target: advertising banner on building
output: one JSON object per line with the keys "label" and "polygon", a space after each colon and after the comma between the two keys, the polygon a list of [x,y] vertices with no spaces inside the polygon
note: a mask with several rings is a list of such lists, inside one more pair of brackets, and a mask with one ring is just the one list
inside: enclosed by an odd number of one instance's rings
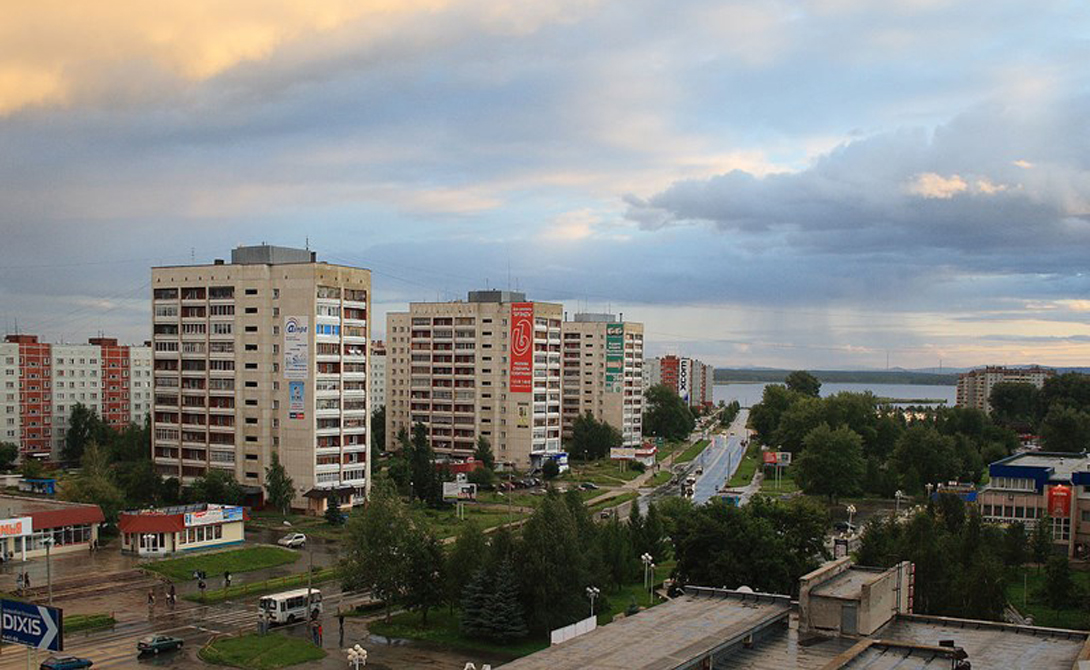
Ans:
{"label": "advertising banner on building", "polygon": [[688,404],[691,393],[691,373],[692,363],[691,359],[683,358],[679,360],[678,369],[678,389],[677,387],[679,397]]}
{"label": "advertising banner on building", "polygon": [[1047,499],[1048,513],[1051,518],[1068,518],[1070,515],[1071,487],[1064,485],[1056,485],[1049,487]]}
{"label": "advertising banner on building", "polygon": [[777,452],[765,451],[767,452],[763,452],[763,463],[766,465],[773,465],[777,464]]}
{"label": "advertising banner on building", "polygon": [[284,319],[283,333],[284,341],[284,378],[291,380],[305,380],[308,376],[309,348],[309,317],[289,316]]}
{"label": "advertising banner on building", "polygon": [[0,538],[15,537],[21,537],[33,534],[33,525],[31,517],[20,517],[7,519],[0,521]]}
{"label": "advertising banner on building", "polygon": [[624,364],[624,323],[608,323],[606,329],[605,370],[605,391],[611,393],[621,393],[623,386]]}
{"label": "advertising banner on building", "polygon": [[533,357],[534,311],[532,302],[520,302],[511,304],[510,355],[509,384],[509,391],[513,393],[528,393],[532,391],[533,385]]}
{"label": "advertising banner on building", "polygon": [[306,403],[305,396],[305,382],[301,381],[289,381],[289,419],[305,419],[305,407]]}
{"label": "advertising banner on building", "polygon": [[185,525],[189,527],[224,523],[243,520],[243,507],[231,506],[229,507],[220,507],[212,508],[199,512],[186,513],[184,516]]}

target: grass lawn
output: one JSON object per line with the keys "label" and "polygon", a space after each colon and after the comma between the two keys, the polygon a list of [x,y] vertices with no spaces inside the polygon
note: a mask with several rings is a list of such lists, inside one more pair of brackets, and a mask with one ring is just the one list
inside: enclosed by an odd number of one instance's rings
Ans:
{"label": "grass lawn", "polygon": [[614,486],[621,485],[639,476],[641,472],[633,468],[621,469],[617,462],[607,459],[601,459],[597,461],[585,462],[577,462],[571,465],[571,472],[566,476],[574,482],[591,482],[599,485]]}
{"label": "grass lawn", "polygon": [[791,467],[781,469],[780,477],[777,483],[774,473],[774,469],[770,469],[767,473],[761,485],[761,492],[767,495],[782,495],[796,492],[800,490],[793,478],[793,471]]}
{"label": "grass lawn", "polygon": [[593,515],[608,507],[613,507],[618,506],[624,503],[637,498],[639,494],[635,491],[626,491],[618,495],[594,504],[588,508]]}
{"label": "grass lawn", "polygon": [[[446,509],[418,509],[413,511],[416,518],[423,520],[439,539],[455,536],[465,521],[457,518],[455,508]],[[508,513],[506,509],[492,508],[483,509],[471,504],[465,504],[465,520],[472,520],[483,530],[521,519],[529,515],[515,509],[513,515]]]}
{"label": "grass lawn", "polygon": [[[1090,611],[1077,604],[1065,609],[1057,610],[1047,606],[1038,595],[1045,586],[1045,571],[1026,567],[1026,581],[1028,585],[1028,605],[1023,605],[1024,592],[1022,575],[1010,581],[1006,589],[1007,599],[1022,615],[1033,615],[1034,625],[1039,626],[1081,630],[1090,629]],[[1073,579],[1085,594],[1090,589],[1090,573],[1081,571],[1072,571]]]}
{"label": "grass lawn", "polygon": [[[206,590],[204,597],[199,593],[188,594],[183,596],[186,600],[203,603],[215,603],[246,596],[278,592],[307,586],[307,573],[303,572],[287,576],[243,584],[235,585],[227,589]],[[336,568],[331,567],[317,570],[313,573],[311,583],[316,586],[321,583],[332,581],[337,577]]]}
{"label": "grass lawn", "polygon": [[[343,540],[344,526],[334,526],[328,523],[324,518],[308,515],[290,514],[286,516],[276,511],[263,510],[252,513],[251,520],[247,523],[252,527],[265,528],[287,534],[291,532],[302,532],[308,535],[331,540]],[[283,525],[285,520],[289,522],[291,526]]]}
{"label": "grass lawn", "polygon": [[105,614],[89,614],[85,615],[69,615],[64,617],[64,633],[70,633],[93,630],[111,627],[116,624],[116,620],[112,616]]}
{"label": "grass lawn", "polygon": [[672,461],[676,464],[688,462],[693,460],[695,458],[708,446],[709,442],[708,440],[700,440],[689,447]]}
{"label": "grass lawn", "polygon": [[198,655],[204,662],[256,670],[270,670],[323,659],[329,654],[306,639],[271,633],[264,636],[253,634],[218,639],[201,649]]}
{"label": "grass lawn", "polygon": [[[649,590],[643,587],[642,576],[640,581],[625,586],[607,594],[607,606],[597,613],[599,626],[611,623],[615,616],[625,611],[633,602],[642,607],[649,607]],[[662,584],[664,580],[668,578],[676,565],[676,561],[671,560],[655,566],[654,573],[655,573],[654,582],[656,588]],[[658,604],[661,600],[656,596],[653,604]]]}
{"label": "grass lawn", "polygon": [[513,658],[525,656],[548,647],[549,639],[531,637],[519,642],[500,644],[472,639],[463,636],[459,629],[459,617],[457,613],[451,614],[447,608],[440,608],[429,612],[427,627],[422,624],[420,613],[406,612],[391,617],[390,624],[380,620],[367,625],[369,632],[389,638],[411,639],[433,642],[441,645],[469,651],[482,651],[511,656]]}
{"label": "grass lawn", "polygon": [[224,571],[239,573],[274,567],[294,562],[300,557],[300,553],[277,547],[259,546],[205,554],[201,554],[152,562],[141,567],[160,573],[173,581],[186,581],[191,579],[194,570],[203,570],[212,578],[222,575]]}
{"label": "grass lawn", "polygon": [[759,445],[755,440],[751,440],[742,461],[737,470],[730,480],[728,485],[731,487],[741,487],[749,484],[757,468],[761,458]]}
{"label": "grass lawn", "polygon": [[647,486],[652,487],[657,487],[667,483],[673,478],[673,473],[668,470],[662,470],[654,475],[647,483]]}

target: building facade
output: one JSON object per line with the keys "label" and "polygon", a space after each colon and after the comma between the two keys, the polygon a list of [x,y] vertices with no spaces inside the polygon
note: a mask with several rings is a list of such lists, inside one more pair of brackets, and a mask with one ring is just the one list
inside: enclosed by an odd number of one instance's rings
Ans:
{"label": "building facade", "polygon": [[371,343],[369,362],[370,407],[373,412],[386,405],[386,380],[387,376],[386,367],[386,346],[384,341],[376,340]]}
{"label": "building facade", "polygon": [[119,430],[131,423],[142,423],[151,409],[151,347],[121,345],[113,338],[91,338],[87,344],[44,344],[34,335],[8,335],[0,346],[0,378],[3,384],[0,406],[0,440],[18,443],[21,456],[43,459],[60,459],[64,446],[65,435],[73,406],[79,403],[94,411],[111,427]]}
{"label": "building facade", "polygon": [[642,444],[643,387],[643,324],[619,321],[614,315],[581,313],[562,323],[562,404],[563,436],[570,439],[573,423],[577,417],[588,412],[598,420],[612,424],[622,435],[624,449],[636,449]]}
{"label": "building facade", "polygon": [[51,555],[76,552],[86,553],[92,543],[97,543],[101,525],[104,521],[104,514],[98,505],[64,502],[27,497],[0,495],[0,506],[6,510],[8,518],[0,520],[0,552],[9,560],[23,560],[45,556],[48,550]]}
{"label": "building facade", "polygon": [[668,355],[662,357],[647,359],[644,363],[644,381],[645,389],[657,385],[662,384],[673,390],[691,407],[699,407],[713,404],[714,380],[714,367],[703,363],[697,359]]}
{"label": "building facade", "polygon": [[1047,518],[1051,522],[1053,542],[1071,557],[1085,558],[1090,550],[1090,455],[1069,453],[1028,452],[1013,455],[991,464],[989,468],[989,483],[977,494],[977,502],[984,520],[1004,524],[1019,522],[1033,529],[1039,521]]}
{"label": "building facade", "polygon": [[1027,368],[1013,368],[989,366],[958,375],[956,402],[957,406],[975,408],[990,413],[991,407],[989,400],[992,387],[998,382],[1011,382],[1030,383],[1038,388],[1042,387],[1045,381],[1056,374],[1054,369],[1035,366]]}
{"label": "building facade", "polygon": [[119,518],[119,528],[122,538],[122,552],[145,556],[156,556],[243,544],[246,513],[244,507],[199,503],[186,506],[141,510],[122,513]]}
{"label": "building facade", "polygon": [[368,454],[368,355],[370,328],[370,270],[318,262],[309,250],[260,245],[233,249],[230,263],[152,268],[154,387],[152,454],[159,473],[189,482],[215,468],[231,471],[251,495],[259,495],[274,451],[296,485],[295,508],[321,513],[329,496],[337,496],[343,505],[362,504],[370,483]]}
{"label": "building facade", "polygon": [[497,461],[521,467],[534,466],[561,454],[561,304],[527,301],[523,293],[507,291],[470,291],[467,301],[412,303],[408,312],[387,314],[387,449],[396,449],[398,431],[423,423],[435,452],[461,458],[473,454],[478,436],[488,439]]}

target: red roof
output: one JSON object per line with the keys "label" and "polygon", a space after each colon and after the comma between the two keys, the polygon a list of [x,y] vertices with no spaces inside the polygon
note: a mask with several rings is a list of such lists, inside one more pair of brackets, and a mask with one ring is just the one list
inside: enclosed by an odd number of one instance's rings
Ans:
{"label": "red roof", "polygon": [[29,516],[33,519],[33,528],[36,530],[61,527],[97,523],[101,523],[105,520],[102,510],[96,505],[83,505],[50,510],[34,511],[29,512]]}
{"label": "red roof", "polygon": [[165,515],[159,514],[137,514],[121,514],[119,521],[119,528],[124,533],[155,532],[180,532],[185,530],[184,515],[180,514]]}

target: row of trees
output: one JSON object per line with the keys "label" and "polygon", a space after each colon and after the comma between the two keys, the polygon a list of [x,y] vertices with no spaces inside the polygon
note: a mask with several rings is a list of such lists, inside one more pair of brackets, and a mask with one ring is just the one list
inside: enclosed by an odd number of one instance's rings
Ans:
{"label": "row of trees", "polygon": [[1090,440],[1090,376],[1072,372],[1048,378],[1040,389],[1031,383],[1015,382],[1002,382],[994,385],[989,398],[992,409],[992,417],[997,423],[1021,433],[1039,434],[1044,449],[1057,452],[1083,452]]}
{"label": "row of trees", "polygon": [[672,389],[665,385],[659,384],[648,389],[645,394],[645,407],[642,425],[644,435],[664,438],[668,440],[686,440],[696,426],[695,416],[682,398]]}
{"label": "row of trees", "polygon": [[923,491],[925,483],[953,480],[979,482],[988,464],[1008,455],[1019,445],[1016,433],[991,421],[985,413],[967,407],[940,408],[908,418],[895,408],[881,404],[873,394],[843,392],[824,398],[813,395],[814,389],[802,376],[794,389],[781,385],[767,385],[761,402],[750,411],[750,424],[763,444],[796,454],[796,479],[804,491],[832,498],[866,492],[890,498],[898,488],[911,493]]}

